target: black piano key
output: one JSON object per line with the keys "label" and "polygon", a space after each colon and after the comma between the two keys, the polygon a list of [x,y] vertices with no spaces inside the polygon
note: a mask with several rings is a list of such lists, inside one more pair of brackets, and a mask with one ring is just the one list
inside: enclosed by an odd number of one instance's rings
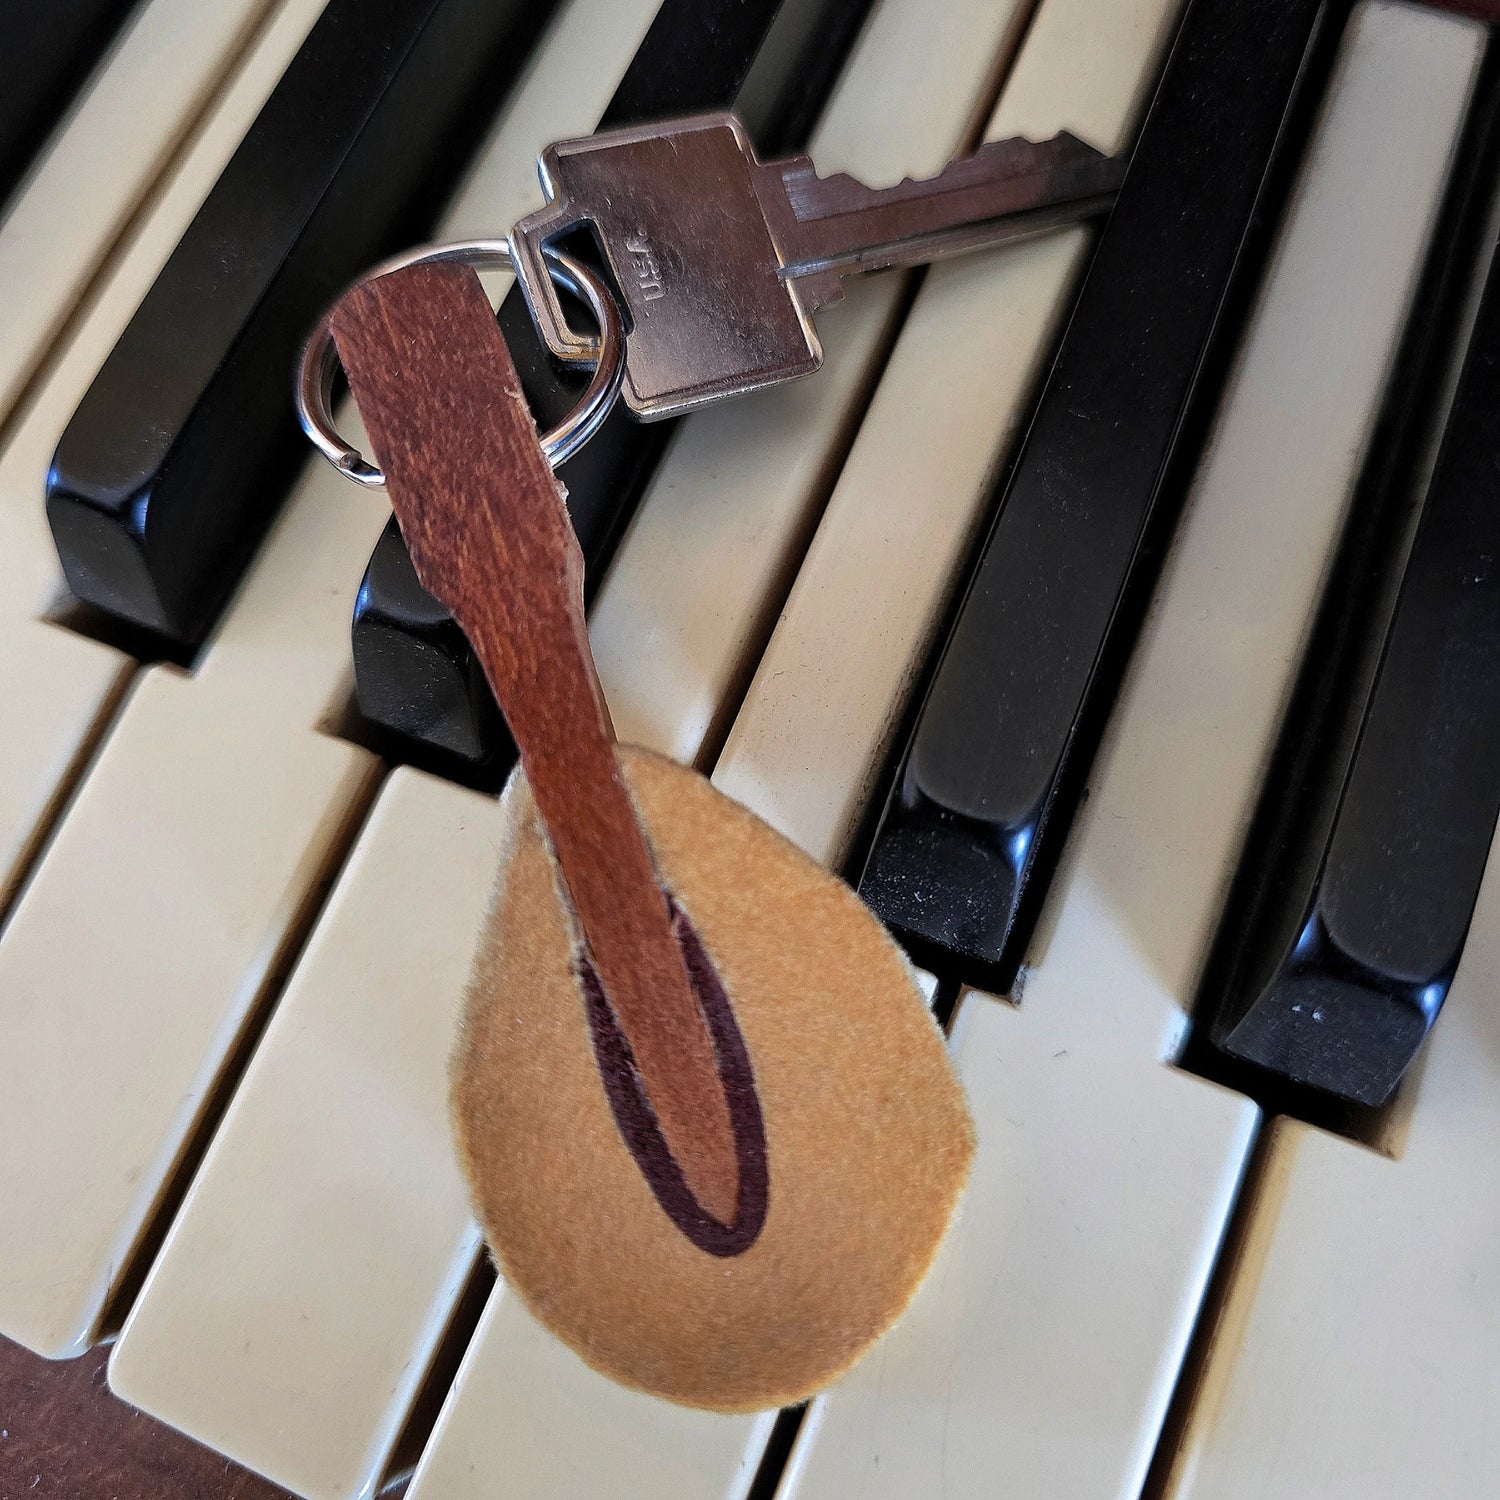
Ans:
{"label": "black piano key", "polygon": [[1436,1019],[1460,957],[1500,808],[1500,428],[1500,265],[1493,262],[1414,537],[1409,524],[1411,490],[1420,484],[1428,431],[1442,403],[1448,334],[1458,325],[1478,240],[1487,259],[1494,243],[1487,215],[1500,154],[1500,58],[1490,57],[1469,132],[1468,171],[1456,173],[1411,325],[1340,552],[1233,891],[1203,1000],[1215,1046],[1279,1080],[1359,1105],[1378,1106],[1388,1098]]}
{"label": "black piano key", "polygon": [[30,163],[139,0],[50,0],[45,4],[19,2],[0,6],[0,210],[26,173]]}
{"label": "black piano key", "polygon": [[1194,0],[1187,10],[1116,205],[1103,234],[905,750],[863,867],[859,893],[912,951],[941,972],[1004,991],[1013,983],[1045,884],[1063,841],[1087,766],[1223,374],[1233,330],[1256,279],[1316,90],[1299,84],[1326,67],[1334,26],[1316,0]]}
{"label": "black piano key", "polygon": [[325,304],[367,264],[426,234],[550,9],[548,0],[331,0],[125,330],[62,436],[48,481],[48,515],[69,585],[79,598],[183,648],[201,642],[278,506],[294,464],[306,455],[289,396],[299,344]]}
{"label": "black piano key", "polygon": [[[602,129],[678,114],[734,107],[764,152],[780,154],[801,145],[826,100],[870,6],[870,0],[666,0],[600,122]],[[363,716],[384,733],[379,742],[384,752],[429,763],[466,779],[493,780],[510,764],[514,749],[464,635],[415,578],[394,521],[378,542],[358,596],[352,632],[358,706]],[[586,588],[596,588],[626,523],[665,447],[672,423],[639,424],[621,408],[583,450],[559,470],[585,560]],[[574,404],[581,382],[554,367],[538,340],[518,290],[510,293],[499,316],[539,424],[554,423]]]}

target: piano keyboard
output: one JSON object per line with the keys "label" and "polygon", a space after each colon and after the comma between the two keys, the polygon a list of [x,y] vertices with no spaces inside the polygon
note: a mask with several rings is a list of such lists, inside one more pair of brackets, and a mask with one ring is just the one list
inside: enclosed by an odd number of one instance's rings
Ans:
{"label": "piano keyboard", "polygon": [[[735,106],[760,139],[876,183],[928,173],[981,139],[1064,130],[1135,159],[1113,217],[921,272],[869,279],[820,317],[828,361],[819,375],[654,429],[613,426],[562,472],[594,574],[590,634],[619,735],[692,764],[862,890],[916,947],[976,1116],[979,1153],[959,1219],[909,1313],[861,1364],[804,1410],[734,1418],[684,1410],[610,1384],[540,1329],[489,1268],[448,1143],[446,1057],[495,862],[506,738],[453,628],[411,579],[385,503],[309,456],[289,481],[270,466],[244,503],[187,487],[216,554],[242,559],[192,630],[143,633],[69,597],[43,505],[54,451],[216,186],[222,213],[259,118],[359,133],[285,88],[343,0],[140,0],[131,8],[75,1],[49,86],[74,95],[0,214],[0,1108],[0,1336],[0,1495],[204,1497],[821,1500],[825,1497],[1477,1497],[1494,1489],[1495,1216],[1500,1046],[1486,1003],[1500,977],[1500,892],[1488,881],[1434,1035],[1386,1108],[1338,1108],[1214,1052],[1224,957],[1261,931],[1240,903],[1256,871],[1298,866],[1266,833],[1314,772],[1328,796],[1379,753],[1397,798],[1444,775],[1472,852],[1494,831],[1488,698],[1420,735],[1421,681],[1493,677],[1488,496],[1500,281],[1489,290],[1500,72],[1484,19],[1400,0],[866,0],[566,0],[501,7],[508,39],[467,161],[434,133],[423,184],[458,184],[423,236],[499,234],[538,201],[534,159],[544,143],[630,118]],[[1353,557],[1382,580],[1357,618],[1373,668],[1338,701],[1351,724],[1404,688],[1410,727],[1296,754],[1326,723],[1301,709]],[[255,385],[291,388],[276,342],[191,324],[183,366],[249,348]],[[1424,852],[1422,895],[1461,931],[1481,859]],[[541,412],[573,389],[534,352],[512,297],[501,315]],[[392,250],[395,184],[325,255]],[[987,827],[984,860],[904,839],[937,802],[941,829]],[[373,58],[420,7],[383,0],[357,17]],[[1407,485],[1364,554],[1373,471]],[[1377,802],[1350,876],[1383,890]],[[254,447],[207,395],[177,421]],[[1043,811],[1006,823],[996,785],[1041,784]],[[1004,705],[1034,699],[1059,724],[997,730]],[[1400,990],[1374,959],[1348,983],[1362,997]],[[396,64],[381,116],[387,131],[413,103]],[[1418,390],[1405,352],[1430,343]]]}

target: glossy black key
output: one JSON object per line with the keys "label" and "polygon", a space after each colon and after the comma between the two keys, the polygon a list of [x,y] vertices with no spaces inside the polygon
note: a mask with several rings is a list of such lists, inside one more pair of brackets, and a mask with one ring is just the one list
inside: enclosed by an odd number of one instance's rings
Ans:
{"label": "glossy black key", "polygon": [[[1212,1039],[1223,1051],[1287,1081],[1370,1107],[1384,1103],[1420,1046],[1445,1000],[1465,939],[1500,810],[1500,425],[1500,267],[1492,267],[1435,467],[1402,570],[1410,485],[1420,480],[1427,433],[1422,418],[1441,399],[1446,349],[1432,332],[1463,320],[1443,312],[1462,302],[1464,227],[1486,217],[1500,152],[1500,70],[1492,57],[1479,98],[1488,142],[1448,196],[1469,195],[1435,235],[1435,294],[1417,302],[1407,343],[1418,346],[1398,362],[1383,422],[1392,439],[1372,453],[1239,876],[1229,901],[1219,962],[1211,969]],[[1400,580],[1393,613],[1387,596]]]}
{"label": "glossy black key", "polygon": [[1105,229],[919,715],[863,869],[859,893],[909,947],[941,972],[1003,990],[1011,985],[1104,715],[1113,697],[1160,549],[1185,493],[1186,479],[1287,180],[1291,143],[1306,131],[1308,89],[1298,83],[1327,53],[1317,0],[1192,0],[1110,220]]}
{"label": "glossy black key", "polygon": [[283,496],[293,466],[306,456],[289,397],[299,342],[328,300],[372,260],[425,236],[550,8],[546,0],[331,0],[140,306],[63,434],[49,479],[47,510],[69,585],[80,598],[185,649],[203,639]]}
{"label": "glossy black key", "polygon": [[[601,129],[706,110],[736,109],[762,150],[781,153],[801,145],[826,99],[870,7],[870,0],[666,0],[600,122]],[[493,781],[510,765],[513,754],[505,727],[462,632],[417,582],[394,521],[375,549],[358,597],[352,634],[359,708],[366,719],[392,736],[382,748],[405,759],[430,760],[436,750],[441,768],[470,779]],[[595,586],[662,452],[672,423],[640,425],[621,409],[583,450],[560,470],[585,560],[587,585]],[[577,398],[578,380],[556,369],[541,347],[518,289],[505,299],[500,318],[534,411],[542,425],[558,420]]]}
{"label": "glossy black key", "polygon": [[15,0],[0,7],[0,210],[4,206],[50,132],[140,0],[49,0],[44,4]]}

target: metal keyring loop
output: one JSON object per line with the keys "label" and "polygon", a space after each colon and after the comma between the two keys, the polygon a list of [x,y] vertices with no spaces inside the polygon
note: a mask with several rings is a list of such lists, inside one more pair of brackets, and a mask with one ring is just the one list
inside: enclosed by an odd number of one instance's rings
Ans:
{"label": "metal keyring loop", "polygon": [[[621,313],[605,282],[594,272],[568,255],[548,249],[546,262],[555,282],[584,301],[598,323],[597,365],[577,405],[560,424],[541,435],[541,447],[550,465],[555,469],[591,439],[610,411],[620,391],[624,373],[624,334]],[[333,385],[339,366],[337,350],[331,335],[331,309],[321,318],[303,349],[296,389],[296,405],[301,426],[310,440],[337,470],[365,487],[384,487],[385,475],[337,432],[331,413]],[[515,269],[509,240],[500,238],[419,247],[374,266],[361,280],[370,279],[423,263],[461,262],[479,269]]]}

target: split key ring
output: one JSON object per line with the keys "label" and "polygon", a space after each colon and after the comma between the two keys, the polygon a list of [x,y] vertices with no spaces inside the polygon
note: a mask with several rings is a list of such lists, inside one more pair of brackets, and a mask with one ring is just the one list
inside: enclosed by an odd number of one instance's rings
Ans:
{"label": "split key ring", "polygon": [[[600,275],[567,254],[549,249],[545,256],[551,279],[586,303],[600,328],[593,355],[597,365],[578,403],[559,425],[540,435],[542,451],[554,470],[574,454],[595,434],[619,396],[624,373],[624,330],[620,309]],[[333,384],[340,365],[331,330],[332,308],[322,317],[304,347],[299,368],[295,400],[300,423],[307,436],[336,469],[365,487],[384,487],[385,475],[337,432],[331,413]],[[419,247],[376,265],[361,280],[368,280],[416,265],[459,262],[480,269],[512,269],[516,267],[509,240],[497,238]]]}

